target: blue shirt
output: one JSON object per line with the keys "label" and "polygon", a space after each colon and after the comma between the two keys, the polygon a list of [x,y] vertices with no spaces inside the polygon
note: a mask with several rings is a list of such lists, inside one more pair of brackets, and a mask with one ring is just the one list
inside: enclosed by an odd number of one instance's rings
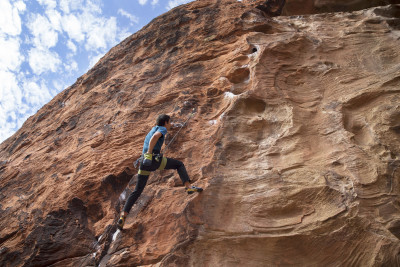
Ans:
{"label": "blue shirt", "polygon": [[160,132],[162,135],[158,140],[156,144],[153,149],[152,153],[157,154],[159,154],[161,150],[161,148],[163,144],[165,139],[165,135],[167,134],[167,129],[163,126],[154,126],[151,130],[147,135],[144,142],[142,153],[147,153],[148,150],[151,137],[157,132]]}

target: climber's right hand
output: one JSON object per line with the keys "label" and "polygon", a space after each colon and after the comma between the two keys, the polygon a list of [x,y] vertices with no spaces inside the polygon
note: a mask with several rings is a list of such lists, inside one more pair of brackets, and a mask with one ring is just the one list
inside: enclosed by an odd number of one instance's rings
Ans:
{"label": "climber's right hand", "polygon": [[146,166],[151,166],[152,162],[152,153],[145,153],[144,156],[143,165]]}

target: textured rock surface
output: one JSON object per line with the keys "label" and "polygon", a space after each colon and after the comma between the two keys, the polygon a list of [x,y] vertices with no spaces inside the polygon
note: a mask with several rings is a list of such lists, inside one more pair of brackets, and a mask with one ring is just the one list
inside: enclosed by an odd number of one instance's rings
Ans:
{"label": "textured rock surface", "polygon": [[[224,1],[198,1],[174,9],[152,21],[149,25],[114,48],[93,68],[28,120],[19,131],[0,145],[0,261],[2,266],[170,266],[394,266],[400,265],[400,206],[399,202],[400,158],[400,5],[394,5],[347,13],[334,13],[305,16],[268,18],[250,2]],[[167,171],[153,173],[138,203],[133,207],[122,235],[112,226],[126,195],[134,188],[135,179],[129,182],[135,171],[131,164],[139,155],[145,135],[160,112],[170,113],[179,122],[183,122],[194,107],[198,112],[171,147],[168,156],[183,160],[195,184],[206,188],[201,195],[186,196],[175,172]]]}
{"label": "textured rock surface", "polygon": [[367,0],[369,1],[361,0],[304,0],[286,0],[287,4],[285,10],[285,15],[299,15],[320,13],[329,12],[339,12],[337,11],[345,12],[354,11],[373,7],[386,5],[393,4],[398,4],[398,0]]}

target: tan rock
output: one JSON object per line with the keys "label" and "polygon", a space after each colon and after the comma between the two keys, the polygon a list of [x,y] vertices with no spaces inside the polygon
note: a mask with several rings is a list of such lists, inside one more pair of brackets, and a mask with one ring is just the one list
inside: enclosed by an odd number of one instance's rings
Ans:
{"label": "tan rock", "polygon": [[[87,73],[26,121],[18,132],[0,145],[0,211],[0,261],[3,266],[181,266],[395,266],[400,264],[399,166],[400,146],[400,51],[399,4],[347,13],[333,13],[294,17],[284,16],[268,18],[249,1],[194,1],[176,8],[158,18],[111,50]],[[159,113],[169,113],[176,122],[184,122],[194,107],[197,112],[169,149],[168,156],[183,160],[195,184],[205,189],[203,193],[188,196],[181,187],[176,172],[164,171],[152,174],[147,186],[129,215],[123,233],[116,232],[115,223],[123,203],[135,184],[133,162],[140,155],[144,137]]]}

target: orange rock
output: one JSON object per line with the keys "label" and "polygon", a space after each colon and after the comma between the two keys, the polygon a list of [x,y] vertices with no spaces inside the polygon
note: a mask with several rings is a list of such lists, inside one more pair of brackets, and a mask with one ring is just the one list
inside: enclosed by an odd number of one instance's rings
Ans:
{"label": "orange rock", "polygon": [[[0,263],[4,266],[193,266],[399,266],[400,241],[399,192],[400,141],[399,16],[400,4],[347,13],[332,13],[297,17],[283,16],[271,18],[255,7],[260,1],[206,1],[193,2],[176,8],[159,17],[112,49],[88,72],[27,120],[19,131],[0,145]],[[194,107],[198,111],[170,147],[168,156],[182,160],[195,184],[206,189],[201,194],[187,195],[174,172],[166,170],[152,174],[146,188],[129,215],[122,233],[116,232],[115,223],[123,203],[135,184],[133,163],[140,155],[145,135],[153,125],[158,113],[169,113],[177,124],[184,122]]]}

